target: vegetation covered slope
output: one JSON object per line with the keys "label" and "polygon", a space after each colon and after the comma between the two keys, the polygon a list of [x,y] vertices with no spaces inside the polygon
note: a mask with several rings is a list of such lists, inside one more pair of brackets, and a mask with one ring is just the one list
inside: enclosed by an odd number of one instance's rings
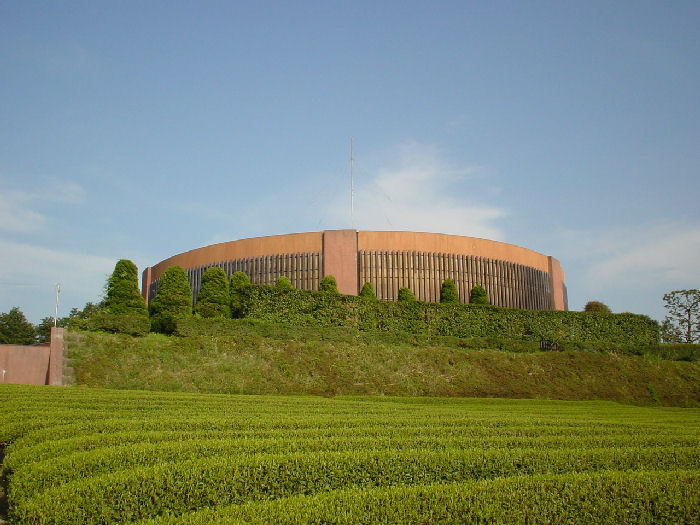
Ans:
{"label": "vegetation covered slope", "polygon": [[10,524],[19,525],[136,523],[140,525],[250,523],[635,523],[697,523],[700,516],[700,409],[634,407],[611,403],[526,400],[363,397],[326,399],[317,397],[213,395],[0,385],[0,444],[7,444],[1,478],[7,490]]}
{"label": "vegetation covered slope", "polygon": [[484,339],[426,338],[411,335],[366,333],[344,327],[335,329],[293,328],[239,321],[235,330],[223,335],[176,337],[152,334],[142,338],[95,333],[69,334],[68,356],[77,384],[94,387],[220,393],[341,395],[449,396],[527,398],[581,400],[604,399],[630,403],[693,406],[700,404],[700,367],[697,363],[602,352],[541,352],[531,345]]}

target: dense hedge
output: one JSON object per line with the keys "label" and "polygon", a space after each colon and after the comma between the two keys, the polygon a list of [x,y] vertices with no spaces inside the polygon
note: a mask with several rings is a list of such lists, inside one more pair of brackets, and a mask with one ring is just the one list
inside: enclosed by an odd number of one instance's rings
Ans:
{"label": "dense hedge", "polygon": [[547,340],[569,348],[609,349],[600,347],[620,345],[657,345],[659,341],[659,324],[646,316],[628,313],[620,314],[609,314],[582,312],[517,310],[488,306],[462,305],[403,301],[399,302],[371,301],[361,297],[332,295],[303,290],[290,290],[280,291],[271,286],[249,285],[242,288],[240,292],[243,300],[242,316],[271,322],[305,326],[352,326],[369,331],[392,331],[426,335],[451,336],[464,338],[479,337],[503,337],[518,340],[538,341]]}
{"label": "dense hedge", "polygon": [[95,313],[86,319],[76,319],[71,323],[71,327],[82,330],[93,331],[102,331],[110,333],[117,333],[135,336],[144,336],[149,333],[151,326],[151,322],[147,316],[129,313],[115,314],[103,311]]}

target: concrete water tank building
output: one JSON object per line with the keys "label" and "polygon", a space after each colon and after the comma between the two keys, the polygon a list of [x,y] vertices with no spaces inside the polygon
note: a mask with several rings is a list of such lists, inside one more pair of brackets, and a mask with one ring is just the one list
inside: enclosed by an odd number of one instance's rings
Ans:
{"label": "concrete water tank building", "polygon": [[454,279],[462,303],[468,303],[470,288],[478,284],[485,288],[492,304],[504,307],[538,310],[568,310],[564,273],[557,259],[516,245],[472,237],[432,233],[387,231],[326,230],[328,231],[268,236],[225,242],[191,250],[171,257],[143,270],[142,290],[147,302],[155,296],[160,276],[170,266],[179,265],[187,272],[195,300],[199,292],[203,272],[211,266],[221,266],[229,276],[236,271],[244,271],[254,284],[273,284],[280,275],[288,277],[296,289],[318,290],[320,279],[330,274],[336,278],[340,293],[356,296],[365,282],[372,283],[380,300],[396,300],[400,287],[408,287],[421,301],[439,301],[441,284],[446,278]]}

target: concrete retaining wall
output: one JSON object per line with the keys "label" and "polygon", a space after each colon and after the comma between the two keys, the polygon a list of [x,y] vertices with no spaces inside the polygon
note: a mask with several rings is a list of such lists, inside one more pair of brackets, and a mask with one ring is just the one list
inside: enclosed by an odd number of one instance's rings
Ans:
{"label": "concrete retaining wall", "polygon": [[63,369],[63,342],[64,328],[51,328],[51,341],[49,345],[26,346],[14,345],[0,345],[0,382],[7,383],[38,385],[62,385]]}

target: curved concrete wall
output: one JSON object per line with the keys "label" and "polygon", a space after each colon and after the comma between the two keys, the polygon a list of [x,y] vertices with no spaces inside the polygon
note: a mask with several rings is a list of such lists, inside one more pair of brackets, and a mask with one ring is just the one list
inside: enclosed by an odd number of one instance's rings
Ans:
{"label": "curved concrete wall", "polygon": [[177,265],[185,269],[231,260],[251,258],[268,255],[275,255],[293,253],[310,253],[321,252],[323,232],[313,232],[271,236],[245,239],[216,244],[188,251],[171,257],[153,266],[151,270],[151,282],[157,280],[168,267]]}
{"label": "curved concrete wall", "polygon": [[399,286],[409,286],[420,300],[433,301],[439,299],[439,286],[445,278],[455,279],[463,302],[468,302],[468,291],[473,284],[480,284],[486,288],[494,305],[532,309],[568,309],[563,269],[555,258],[515,245],[473,237],[417,232],[329,230],[322,232],[300,233],[246,239],[206,246],[171,257],[143,271],[143,294],[148,299],[154,295],[160,275],[170,266],[179,265],[188,272],[195,297],[199,291],[202,273],[210,266],[222,266],[229,275],[235,271],[245,271],[254,283],[272,283],[281,275],[289,276],[296,288],[317,289],[320,278],[331,274],[336,278],[340,293],[356,295],[365,281],[372,282],[381,299],[394,299]]}

